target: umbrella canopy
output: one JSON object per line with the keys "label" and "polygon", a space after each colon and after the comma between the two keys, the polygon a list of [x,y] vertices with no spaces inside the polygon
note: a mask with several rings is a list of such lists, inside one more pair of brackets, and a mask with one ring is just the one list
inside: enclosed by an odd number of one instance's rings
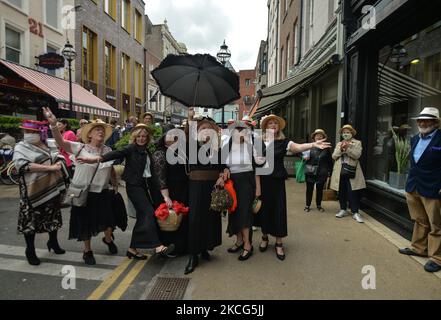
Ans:
{"label": "umbrella canopy", "polygon": [[168,55],[161,63],[159,67],[152,71],[152,75],[158,84],[162,94],[182,103],[188,107],[194,106],[219,109],[227,104],[240,98],[239,87],[239,78],[237,74],[226,68],[212,56],[208,54],[201,54],[191,55],[188,54],[184,55]]}

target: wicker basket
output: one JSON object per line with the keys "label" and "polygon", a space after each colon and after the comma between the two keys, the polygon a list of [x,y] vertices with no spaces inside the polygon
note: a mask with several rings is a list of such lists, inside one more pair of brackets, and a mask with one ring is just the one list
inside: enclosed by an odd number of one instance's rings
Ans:
{"label": "wicker basket", "polygon": [[183,216],[182,214],[176,214],[176,213],[173,209],[169,209],[169,215],[167,219],[163,220],[157,219],[158,224],[161,231],[169,232],[173,232],[178,230],[180,226]]}

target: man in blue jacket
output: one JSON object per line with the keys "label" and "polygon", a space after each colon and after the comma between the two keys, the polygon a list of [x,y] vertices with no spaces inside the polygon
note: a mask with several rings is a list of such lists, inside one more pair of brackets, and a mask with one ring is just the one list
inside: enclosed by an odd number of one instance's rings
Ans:
{"label": "man in blue jacket", "polygon": [[411,165],[406,186],[406,197],[411,217],[415,222],[412,239],[411,248],[406,248],[398,250],[402,254],[429,257],[429,261],[425,264],[424,269],[428,272],[436,272],[441,270],[441,137],[439,109],[429,107],[424,109],[416,119],[419,129],[420,134],[412,138],[411,143],[411,152],[410,157]]}

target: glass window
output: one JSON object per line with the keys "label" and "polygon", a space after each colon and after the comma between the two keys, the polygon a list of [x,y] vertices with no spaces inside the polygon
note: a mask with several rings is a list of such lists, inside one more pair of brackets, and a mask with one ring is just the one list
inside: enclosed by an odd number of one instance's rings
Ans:
{"label": "glass window", "polygon": [[51,26],[55,28],[58,28],[58,0],[46,0],[46,23]]}
{"label": "glass window", "polygon": [[400,43],[382,48],[379,52],[378,81],[378,90],[379,96],[378,101],[376,130],[375,134],[376,140],[369,172],[369,182],[403,194],[404,185],[409,166],[409,159],[402,159],[396,152],[402,150],[400,146],[404,143],[409,148],[410,138],[418,133],[417,123],[412,118],[417,116],[424,107],[431,106],[441,107],[441,43],[438,39],[441,35],[441,28],[438,28],[429,33],[420,33],[412,37],[410,42],[405,39]]}
{"label": "glass window", "polygon": [[114,89],[115,87],[115,47],[114,47],[110,44],[106,42],[105,45],[104,49],[105,59],[105,83],[107,88],[111,88]]}
{"label": "glass window", "polygon": [[138,42],[142,42],[142,15],[137,11],[136,10],[135,21],[135,26],[134,24],[135,30],[135,38]]}
{"label": "glass window", "polygon": [[6,43],[5,41],[6,49],[6,60],[12,61],[18,63],[20,63],[21,48],[21,33],[6,27],[5,31]]}
{"label": "glass window", "polygon": [[131,13],[130,2],[129,0],[122,0],[121,3],[121,26],[125,29],[130,33],[130,17]]}
{"label": "glass window", "polygon": [[135,97],[138,98],[143,99],[143,95],[142,84],[143,84],[142,77],[142,67],[140,64],[136,63],[135,66]]}
{"label": "glass window", "polygon": [[[47,53],[57,53],[58,49],[49,45],[47,45]],[[46,69],[46,73],[50,74],[51,75],[56,76],[56,70],[52,70]]]}
{"label": "glass window", "polygon": [[85,27],[83,28],[82,45],[82,49],[83,79],[86,80],[91,81],[96,83],[97,79],[97,57],[98,59],[97,52],[97,35]]}
{"label": "glass window", "polygon": [[8,2],[17,7],[22,9],[23,7],[23,1],[21,0],[5,0]]}
{"label": "glass window", "polygon": [[104,0],[104,11],[113,18],[116,19],[116,0]]}
{"label": "glass window", "polygon": [[121,89],[123,93],[130,95],[131,93],[131,84],[130,79],[131,81],[130,68],[130,59],[127,55],[123,54],[122,53],[121,60]]}

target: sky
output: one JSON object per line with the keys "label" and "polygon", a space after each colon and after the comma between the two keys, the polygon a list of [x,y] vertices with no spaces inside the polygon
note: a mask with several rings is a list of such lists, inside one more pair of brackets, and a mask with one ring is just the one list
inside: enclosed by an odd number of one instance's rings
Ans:
{"label": "sky", "polygon": [[215,56],[225,39],[232,56],[230,61],[236,71],[255,68],[261,40],[265,40],[267,36],[267,0],[145,0],[146,6],[146,12],[153,24],[162,24],[166,18],[169,29],[176,40],[185,43],[189,53],[208,53]]}

